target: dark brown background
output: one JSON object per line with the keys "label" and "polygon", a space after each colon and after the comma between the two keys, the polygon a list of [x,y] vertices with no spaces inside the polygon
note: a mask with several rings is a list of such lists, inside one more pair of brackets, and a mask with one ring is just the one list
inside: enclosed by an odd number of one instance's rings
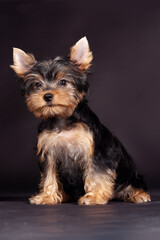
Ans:
{"label": "dark brown background", "polygon": [[94,55],[94,74],[89,78],[91,86],[88,98],[91,106],[105,125],[120,139],[134,159],[139,170],[145,177],[150,187],[155,188],[160,187],[160,1],[131,1],[116,0],[96,1],[59,1],[7,2],[0,2],[0,124],[1,128],[0,141],[0,186],[2,190],[35,190],[38,182],[39,172],[33,148],[35,146],[38,120],[27,110],[23,98],[20,94],[15,75],[9,67],[12,62],[12,47],[18,47],[25,51],[34,53],[38,60],[56,57],[54,56],[68,54],[69,48],[83,36],[87,36]]}

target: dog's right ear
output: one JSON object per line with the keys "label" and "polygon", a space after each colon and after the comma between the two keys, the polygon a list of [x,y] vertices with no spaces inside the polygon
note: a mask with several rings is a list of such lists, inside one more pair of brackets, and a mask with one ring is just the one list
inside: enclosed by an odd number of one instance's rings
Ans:
{"label": "dog's right ear", "polygon": [[27,54],[23,51],[22,50],[17,48],[13,48],[13,65],[10,65],[10,66],[16,73],[19,77],[23,78],[25,73],[29,71],[33,66],[36,62],[36,61],[33,55],[31,54]]}

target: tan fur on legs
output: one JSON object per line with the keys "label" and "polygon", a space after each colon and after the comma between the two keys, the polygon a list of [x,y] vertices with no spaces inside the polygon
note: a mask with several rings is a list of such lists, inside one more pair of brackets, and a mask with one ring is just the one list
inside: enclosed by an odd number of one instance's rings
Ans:
{"label": "tan fur on legs", "polygon": [[83,204],[90,205],[105,204],[112,198],[114,185],[115,173],[110,170],[109,170],[104,174],[99,174],[92,172],[88,173],[88,174],[85,179],[85,183],[84,187],[86,194],[82,197],[81,197],[78,202],[81,206]]}
{"label": "tan fur on legs", "polygon": [[130,185],[129,186],[125,188],[121,191],[117,193],[116,194],[116,198],[122,199],[123,200],[127,202],[140,203],[151,201],[150,195],[142,189],[138,189],[134,188]]}
{"label": "tan fur on legs", "polygon": [[83,168],[87,168],[88,164],[90,164],[90,161],[86,161],[85,157],[89,158],[93,153],[93,139],[92,135],[89,131],[88,127],[84,124],[75,124],[74,128],[66,130],[60,132],[56,132],[45,131],[39,134],[38,142],[37,147],[37,155],[41,154],[41,158],[40,161],[42,162],[46,161],[44,156],[47,156],[48,167],[47,165],[46,169],[46,177],[42,176],[40,187],[42,189],[40,194],[31,199],[31,203],[42,204],[55,204],[63,201],[68,201],[69,198],[64,194],[63,188],[61,184],[58,180],[58,176],[56,174],[56,157],[60,157],[62,152],[64,148],[70,158],[73,158],[76,164],[78,164]]}
{"label": "tan fur on legs", "polygon": [[45,183],[44,186],[40,193],[30,198],[30,203],[39,205],[40,204],[46,204],[51,205],[61,203],[63,200],[63,202],[67,202],[69,199],[69,197],[64,193],[63,189],[59,190],[58,189],[58,183],[56,179],[54,184],[46,185]]}
{"label": "tan fur on legs", "polygon": [[60,203],[64,200],[65,202],[66,197],[62,187],[60,183],[57,178],[55,168],[53,162],[54,162],[50,155],[48,155],[48,164],[47,168],[46,177],[45,177],[42,175],[41,183],[40,184],[41,190],[39,194],[29,199],[31,204],[55,204]]}

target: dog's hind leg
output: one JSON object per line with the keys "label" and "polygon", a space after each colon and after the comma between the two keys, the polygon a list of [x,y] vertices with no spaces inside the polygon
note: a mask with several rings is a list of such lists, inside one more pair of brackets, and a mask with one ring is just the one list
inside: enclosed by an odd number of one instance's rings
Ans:
{"label": "dog's hind leg", "polygon": [[150,195],[142,189],[135,188],[131,185],[130,185],[126,187],[125,188],[118,192],[117,192],[115,197],[122,200],[126,202],[141,203],[151,201]]}

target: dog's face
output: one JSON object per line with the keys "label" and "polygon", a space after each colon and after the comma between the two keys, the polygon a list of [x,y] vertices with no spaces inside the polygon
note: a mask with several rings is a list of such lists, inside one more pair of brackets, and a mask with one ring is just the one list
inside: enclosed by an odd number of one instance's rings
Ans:
{"label": "dog's face", "polygon": [[64,118],[68,117],[71,115],[78,104],[84,97],[88,89],[88,84],[86,74],[91,62],[93,57],[90,51],[87,39],[84,37],[77,42],[70,50],[70,53],[68,57],[58,57],[53,60],[45,61],[36,61],[33,55],[27,54],[23,51],[14,47],[13,53],[14,65],[11,66],[17,74],[22,80],[22,86],[23,92],[25,96],[27,105],[29,110],[34,113],[36,117],[40,117],[44,119],[57,116]]}

